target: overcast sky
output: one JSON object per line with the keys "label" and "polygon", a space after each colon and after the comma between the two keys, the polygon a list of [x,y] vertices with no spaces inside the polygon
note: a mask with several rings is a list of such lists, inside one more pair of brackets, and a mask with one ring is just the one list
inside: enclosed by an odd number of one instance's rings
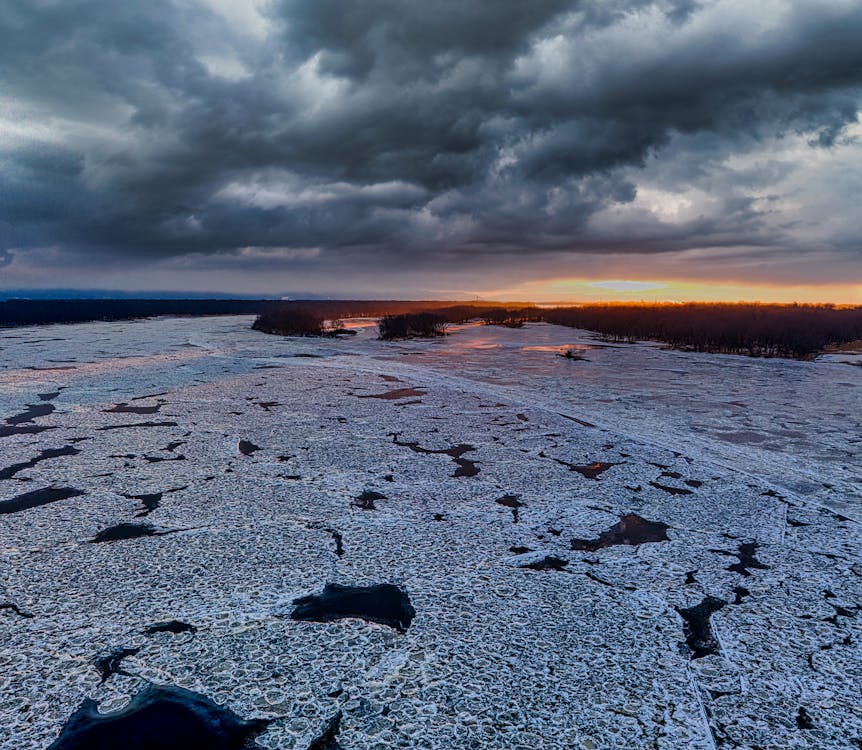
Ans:
{"label": "overcast sky", "polygon": [[673,284],[802,286],[862,291],[862,0],[148,0],[0,0],[0,289],[38,287],[157,289],[395,297],[479,295],[560,299],[590,284],[622,280]]}

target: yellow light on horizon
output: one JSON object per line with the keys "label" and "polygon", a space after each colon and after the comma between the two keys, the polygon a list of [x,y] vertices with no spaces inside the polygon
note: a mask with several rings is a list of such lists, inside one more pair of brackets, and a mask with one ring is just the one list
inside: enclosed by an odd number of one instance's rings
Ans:
{"label": "yellow light on horizon", "polygon": [[612,280],[564,277],[530,281],[507,288],[474,290],[470,293],[489,300],[529,300],[539,303],[573,303],[638,301],[651,302],[751,302],[776,303],[829,303],[843,305],[862,305],[862,284],[771,284],[736,281],[681,279],[650,280],[610,279]]}
{"label": "yellow light on horizon", "polygon": [[623,292],[630,292],[647,291],[666,288],[668,284],[659,282],[643,281],[619,280],[610,280],[604,281],[590,282],[588,286],[612,291]]}

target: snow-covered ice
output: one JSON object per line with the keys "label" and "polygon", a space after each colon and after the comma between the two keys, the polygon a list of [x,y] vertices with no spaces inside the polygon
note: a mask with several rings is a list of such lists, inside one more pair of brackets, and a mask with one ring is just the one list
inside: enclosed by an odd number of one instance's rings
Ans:
{"label": "snow-covered ice", "polygon": [[[467,325],[436,341],[379,342],[370,326],[342,340],[287,339],[252,332],[248,316],[49,326],[0,332],[0,748],[47,748],[87,698],[109,712],[151,685],[194,691],[246,720],[270,720],[255,739],[260,747],[306,749],[329,731],[343,748],[850,748],[862,746],[862,563],[859,546],[862,515],[862,370],[833,357],[809,363],[684,353],[649,344],[610,344],[582,331],[537,324],[515,330]],[[365,600],[337,603],[338,615],[297,620],[295,599],[316,602],[329,584],[352,588],[385,585],[395,615],[364,611]],[[567,348],[577,348],[584,361],[556,356]]]}

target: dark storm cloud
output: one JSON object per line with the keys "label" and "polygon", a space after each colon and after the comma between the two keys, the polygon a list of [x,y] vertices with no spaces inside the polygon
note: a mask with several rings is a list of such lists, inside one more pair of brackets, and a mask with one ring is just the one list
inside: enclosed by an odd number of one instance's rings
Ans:
{"label": "dark storm cloud", "polygon": [[[759,175],[761,195],[795,168],[779,153],[728,176],[725,161],[803,135],[809,149],[828,149],[847,142],[846,127],[856,121],[862,89],[862,5],[850,2],[743,2],[520,0],[395,1],[286,0],[247,8],[242,17],[231,2],[178,0],[129,5],[101,0],[5,1],[0,10],[0,263],[38,248],[54,248],[72,262],[77,253],[115,258],[218,257],[246,248],[319,248],[319,258],[367,264],[405,256],[416,264],[551,252],[657,252],[709,246],[779,247],[801,252],[814,245],[858,253],[862,236],[851,228],[812,228],[818,217],[809,217],[804,232],[774,218],[778,202],[746,191],[746,168]],[[714,213],[669,221],[635,208],[616,224],[605,216],[614,207],[632,206],[648,179],[662,190],[698,189],[716,200]]]}

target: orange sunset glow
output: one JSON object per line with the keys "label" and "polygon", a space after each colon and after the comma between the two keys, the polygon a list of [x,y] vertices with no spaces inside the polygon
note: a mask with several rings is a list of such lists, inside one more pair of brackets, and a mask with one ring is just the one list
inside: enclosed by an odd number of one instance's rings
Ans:
{"label": "orange sunset glow", "polygon": [[476,295],[491,300],[531,300],[542,304],[614,301],[625,302],[690,302],[694,301],[721,302],[757,301],[768,303],[800,303],[850,305],[862,305],[862,284],[778,285],[733,283],[707,283],[696,280],[637,281],[633,280],[598,280],[571,278],[538,280],[513,287],[485,292],[475,291]]}

